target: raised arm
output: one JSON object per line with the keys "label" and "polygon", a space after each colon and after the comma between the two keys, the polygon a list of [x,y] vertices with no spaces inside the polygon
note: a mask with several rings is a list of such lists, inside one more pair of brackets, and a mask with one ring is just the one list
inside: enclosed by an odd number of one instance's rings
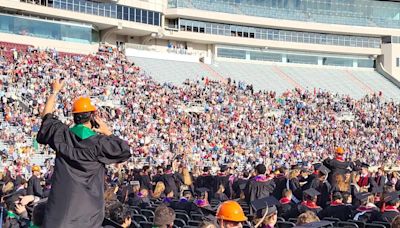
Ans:
{"label": "raised arm", "polygon": [[42,119],[46,114],[52,113],[54,112],[54,108],[56,101],[57,95],[64,85],[64,80],[57,79],[53,81],[52,86],[52,91],[50,95],[48,97],[44,108],[41,114]]}

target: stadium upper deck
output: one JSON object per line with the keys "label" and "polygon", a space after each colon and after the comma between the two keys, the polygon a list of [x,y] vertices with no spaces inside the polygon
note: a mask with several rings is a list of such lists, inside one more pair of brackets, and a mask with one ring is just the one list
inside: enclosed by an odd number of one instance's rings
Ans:
{"label": "stadium upper deck", "polygon": [[[309,53],[312,64],[324,65],[325,59],[334,58],[345,67],[377,67],[381,65],[392,75],[400,80],[400,3],[394,2],[366,0],[268,0],[122,0],[1,0],[0,5],[0,39],[13,39],[16,35],[21,42],[42,42],[44,46],[53,46],[73,52],[72,47],[79,46],[76,50],[83,52],[85,46],[94,46],[99,42],[107,42],[111,44],[137,44],[151,47],[157,50],[174,49],[179,48],[209,59],[227,58],[254,61],[254,54],[268,57],[255,59],[269,62],[269,56],[281,52],[278,62],[289,63],[289,59],[286,53],[299,54],[303,57]],[[260,53],[253,53],[256,49]]]}

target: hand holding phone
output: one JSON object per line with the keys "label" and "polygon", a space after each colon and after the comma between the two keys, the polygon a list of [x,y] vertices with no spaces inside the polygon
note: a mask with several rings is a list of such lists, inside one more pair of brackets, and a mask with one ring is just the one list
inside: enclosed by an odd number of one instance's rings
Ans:
{"label": "hand holding phone", "polygon": [[95,123],[96,121],[97,127],[97,128],[93,125],[94,128],[92,129],[98,133],[103,134],[108,136],[112,135],[112,132],[105,122],[97,116],[95,116],[94,119]]}

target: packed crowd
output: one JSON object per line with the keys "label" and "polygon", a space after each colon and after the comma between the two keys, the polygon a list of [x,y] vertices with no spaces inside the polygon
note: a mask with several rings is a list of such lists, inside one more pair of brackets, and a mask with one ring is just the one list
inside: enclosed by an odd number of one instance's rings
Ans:
{"label": "packed crowd", "polygon": [[[61,57],[53,49],[41,50],[31,47],[26,50],[13,51],[12,59],[0,58],[0,112],[2,116],[0,141],[6,145],[2,151],[3,177],[2,195],[12,194],[11,203],[18,201],[14,193],[27,187],[26,180],[36,177],[45,181],[35,181],[38,194],[32,189],[25,194],[29,200],[21,197],[22,207],[29,201],[41,202],[39,198],[45,198],[51,184],[52,166],[51,161],[41,168],[30,163],[30,159],[35,152],[52,153],[47,147],[39,147],[34,140],[41,124],[40,114],[51,91],[49,86],[54,79],[61,78],[65,81],[66,87],[58,98],[55,116],[72,126],[71,110],[73,101],[80,96],[90,96],[99,108],[99,114],[112,125],[113,133],[128,142],[131,147],[133,156],[127,163],[109,167],[108,183],[106,195],[108,206],[121,208],[121,203],[142,208],[163,202],[176,209],[175,200],[182,197],[191,202],[189,210],[184,209],[189,214],[193,211],[202,215],[213,214],[213,207],[205,212],[201,208],[208,206],[212,199],[218,202],[243,196],[244,203],[251,206],[254,200],[271,195],[278,199],[286,198],[295,205],[307,200],[326,209],[335,195],[343,200],[348,192],[354,205],[362,204],[366,198],[372,204],[370,195],[355,202],[359,191],[351,191],[350,186],[358,186],[376,197],[383,197],[387,186],[399,191],[398,173],[391,171],[373,175],[365,170],[366,164],[391,168],[400,167],[398,121],[400,114],[399,106],[378,94],[370,95],[358,100],[321,90],[309,91],[292,90],[280,95],[270,91],[254,91],[252,86],[230,80],[224,83],[212,81],[207,78],[186,81],[181,85],[159,84],[116,49],[102,45],[96,54],[84,56],[74,55]],[[349,168],[345,175],[353,177],[342,180],[346,185],[339,188],[338,181],[332,176],[326,181],[330,169],[334,174],[337,164],[329,162],[338,148],[345,148],[340,158]],[[307,210],[292,209],[288,215],[279,213],[285,219],[295,218]],[[253,179],[264,187],[254,193],[249,184]],[[339,119],[340,113],[351,113],[355,120],[347,121]],[[194,112],[187,111],[194,101],[202,110]],[[305,193],[313,185],[319,193]],[[369,178],[365,183],[358,180],[356,175]],[[116,210],[109,210],[108,218],[115,217]],[[249,207],[247,213],[257,214],[257,209]],[[326,171],[319,170],[322,160]],[[321,182],[314,185],[312,176]],[[381,181],[380,176],[386,176],[385,181]],[[322,218],[321,211],[314,211]],[[265,164],[261,168],[256,164]],[[285,178],[283,182],[278,178]],[[209,178],[206,182],[203,177]]]}

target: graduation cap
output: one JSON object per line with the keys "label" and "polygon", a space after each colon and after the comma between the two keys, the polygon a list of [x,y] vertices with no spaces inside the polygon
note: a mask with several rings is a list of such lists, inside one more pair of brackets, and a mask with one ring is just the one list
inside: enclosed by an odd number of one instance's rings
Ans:
{"label": "graduation cap", "polygon": [[184,190],[182,193],[182,195],[188,195],[188,194],[192,195],[192,194],[191,190]]}
{"label": "graduation cap", "polygon": [[326,167],[327,166],[321,165],[320,166],[318,169],[319,171],[325,175],[327,175],[332,171]]}
{"label": "graduation cap", "polygon": [[384,201],[386,203],[393,201],[396,202],[400,200],[399,197],[399,192],[390,192],[392,193],[388,193],[386,196],[385,194]]}
{"label": "graduation cap", "polygon": [[256,217],[261,218],[267,213],[266,217],[267,216],[277,212],[277,207],[275,206],[279,205],[279,201],[274,197],[273,196],[269,196],[264,198],[255,200],[251,202],[251,205],[255,212],[256,216]]}
{"label": "graduation cap", "polygon": [[319,192],[313,188],[312,188],[305,190],[304,193],[305,194],[311,197],[314,197],[320,195],[320,192]]}
{"label": "graduation cap", "polygon": [[361,168],[369,168],[370,167],[369,164],[365,163],[361,163],[360,167],[361,165]]}
{"label": "graduation cap", "polygon": [[355,195],[355,196],[358,200],[362,201],[366,201],[368,198],[368,197],[372,195],[370,192],[362,192]]}
{"label": "graduation cap", "polygon": [[224,171],[228,170],[228,166],[226,165],[221,165],[220,168],[220,172],[226,172]]}

